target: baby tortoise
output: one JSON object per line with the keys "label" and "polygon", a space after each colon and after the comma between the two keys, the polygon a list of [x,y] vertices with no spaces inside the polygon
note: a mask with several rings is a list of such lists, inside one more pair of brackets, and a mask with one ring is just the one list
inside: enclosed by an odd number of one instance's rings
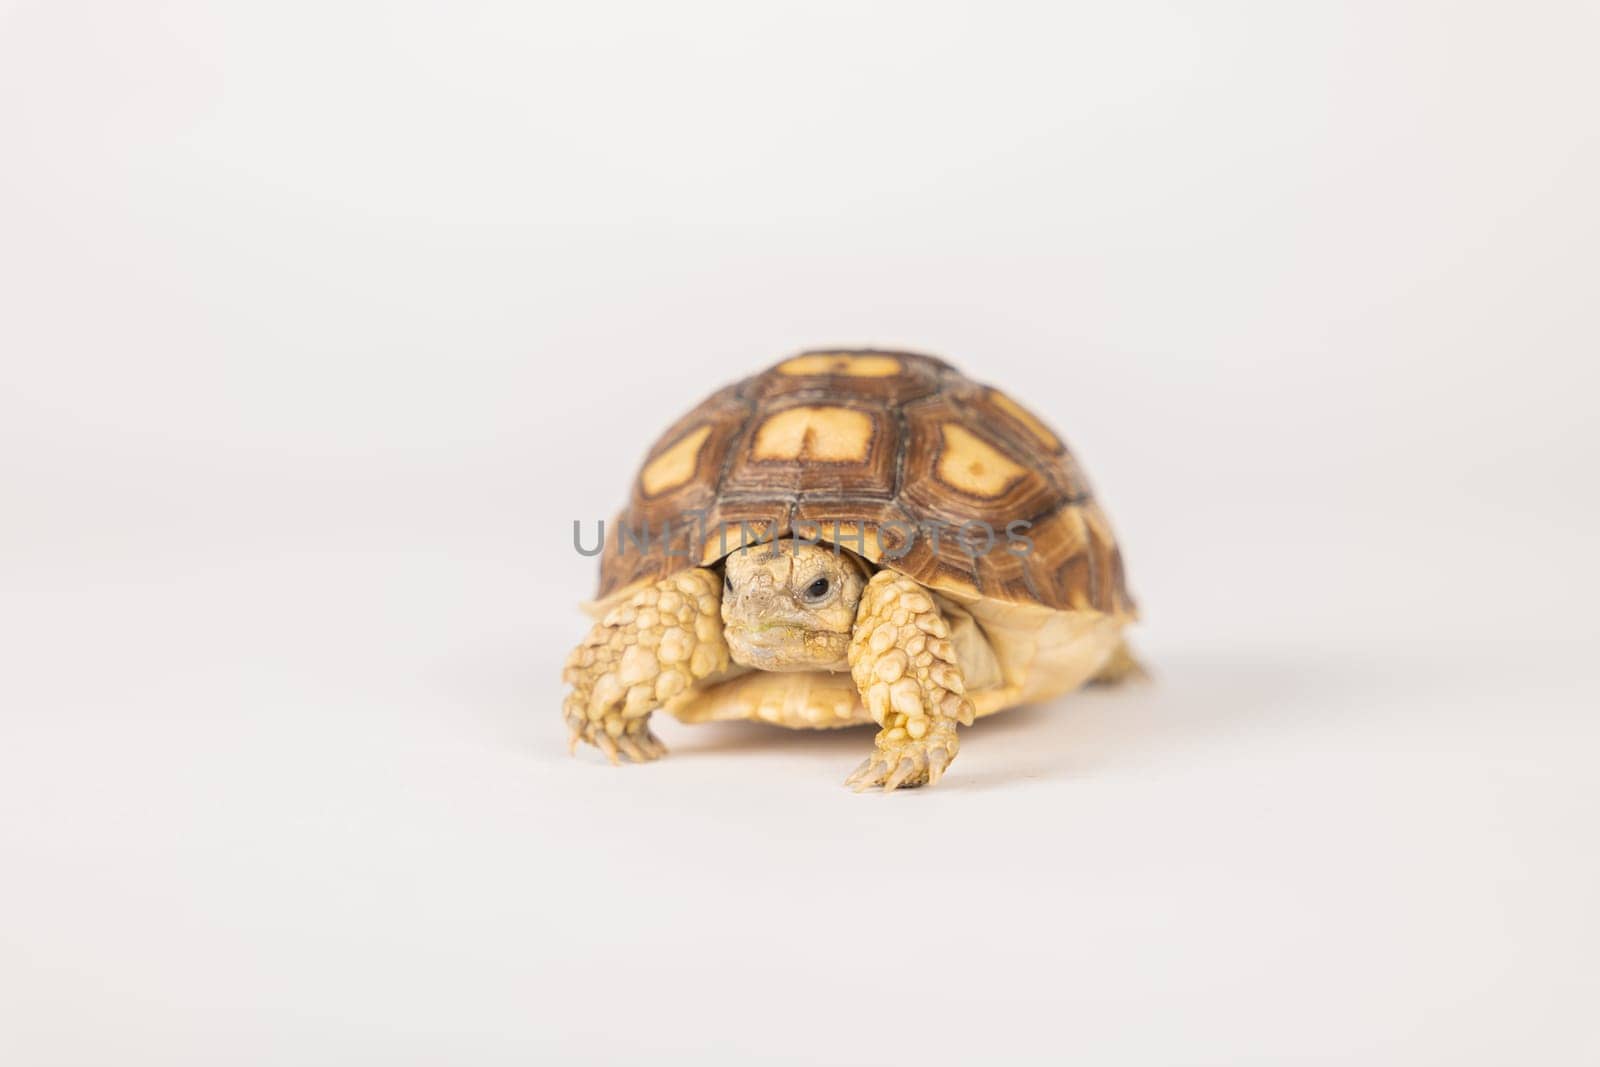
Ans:
{"label": "baby tortoise", "polygon": [[651,450],[603,549],[598,597],[588,610],[600,620],[566,662],[564,713],[572,739],[597,745],[611,760],[651,761],[666,751],[648,727],[651,714],[661,709],[685,722],[755,719],[797,729],[877,723],[874,751],[846,781],[858,791],[878,784],[887,790],[936,783],[959,751],[957,725],[996,711],[1139,672],[1121,633],[1137,615],[1110,525],[1063,441],[1017,401],[929,356],[888,351],[806,352],[715,393],[671,427]]}

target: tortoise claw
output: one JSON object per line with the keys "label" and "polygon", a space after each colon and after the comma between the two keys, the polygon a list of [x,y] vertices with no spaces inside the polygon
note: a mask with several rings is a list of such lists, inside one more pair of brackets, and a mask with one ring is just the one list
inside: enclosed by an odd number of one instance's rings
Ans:
{"label": "tortoise claw", "polygon": [[667,754],[667,748],[648,728],[635,723],[628,724],[614,736],[599,722],[586,721],[580,725],[572,723],[568,739],[569,753],[574,753],[581,741],[598,747],[612,765],[620,765],[622,756],[635,765],[652,762]]}
{"label": "tortoise claw", "polygon": [[844,784],[847,786],[854,786],[858,780],[865,776],[870,769],[874,761],[872,757],[868,757],[859,764],[847,777]]}
{"label": "tortoise claw", "polygon": [[901,758],[893,774],[889,776],[883,785],[884,792],[891,792],[900,786],[913,776],[917,769],[917,762],[909,755]]}
{"label": "tortoise claw", "polygon": [[934,735],[919,739],[880,740],[878,750],[860,764],[844,783],[858,793],[879,785],[886,792],[935,784],[940,780],[954,759],[954,732],[952,727],[947,727]]}
{"label": "tortoise claw", "polygon": [[870,757],[847,779],[846,784],[859,793],[883,781],[888,772],[889,767],[886,761],[876,757]]}
{"label": "tortoise claw", "polygon": [[637,743],[644,753],[644,758],[641,762],[657,759],[667,754],[668,748],[653,733],[646,729],[637,734]]}

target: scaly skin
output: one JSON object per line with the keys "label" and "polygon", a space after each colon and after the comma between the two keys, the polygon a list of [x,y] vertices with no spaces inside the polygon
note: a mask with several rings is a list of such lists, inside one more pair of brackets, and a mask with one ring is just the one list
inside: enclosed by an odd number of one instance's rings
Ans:
{"label": "scaly skin", "polygon": [[697,568],[667,578],[639,592],[596,624],[567,660],[562,679],[572,687],[564,703],[564,716],[571,731],[569,747],[575,750],[579,740],[596,745],[616,765],[619,753],[640,764],[660,757],[667,749],[648,728],[649,715],[674,695],[729,669],[729,651],[723,637],[720,609],[721,578],[713,571]]}
{"label": "scaly skin", "polygon": [[845,782],[858,792],[881,783],[885,791],[936,783],[959,751],[956,724],[971,725],[975,708],[965,696],[964,679],[949,638],[949,630],[928,592],[906,576],[884,569],[868,582],[860,601],[848,656],[852,677],[871,716],[882,728],[875,738],[876,751]]}

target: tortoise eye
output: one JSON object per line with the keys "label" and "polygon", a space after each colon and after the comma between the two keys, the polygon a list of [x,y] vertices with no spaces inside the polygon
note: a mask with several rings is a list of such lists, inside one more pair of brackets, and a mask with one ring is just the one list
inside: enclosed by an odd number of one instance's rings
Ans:
{"label": "tortoise eye", "polygon": [[812,601],[817,601],[826,596],[830,589],[830,581],[825,577],[820,577],[811,583],[804,591],[805,598]]}
{"label": "tortoise eye", "polygon": [[733,584],[730,575],[725,572],[724,579],[724,588],[726,591],[731,593],[733,590]]}

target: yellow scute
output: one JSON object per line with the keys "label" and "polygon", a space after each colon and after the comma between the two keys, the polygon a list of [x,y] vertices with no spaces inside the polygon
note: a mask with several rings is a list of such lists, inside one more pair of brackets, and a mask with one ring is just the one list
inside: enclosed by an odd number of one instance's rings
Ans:
{"label": "yellow scute", "polygon": [[810,353],[785,361],[776,369],[783,375],[796,376],[835,374],[851,377],[892,377],[902,372],[900,361],[891,356],[879,355],[854,355],[847,353]]}
{"label": "yellow scute", "polygon": [[710,433],[710,426],[701,426],[686,435],[646,465],[640,475],[641,485],[645,494],[653,496],[684,484],[694,475],[699,454]]}
{"label": "yellow scute", "polygon": [[842,462],[865,460],[871,447],[874,424],[869,414],[849,408],[825,406],[808,406],[785,410],[768,417],[757,429],[751,455],[755,460],[802,460]]}
{"label": "yellow scute", "polygon": [[1059,439],[1035,416],[1002,392],[995,390],[990,395],[996,405],[1019,422],[1042,443],[1053,452],[1061,447]]}
{"label": "yellow scute", "polygon": [[983,497],[998,497],[1014,482],[1026,474],[1026,470],[989,444],[959,425],[948,423],[942,427],[944,443],[937,471],[938,477],[947,484],[967,494]]}

